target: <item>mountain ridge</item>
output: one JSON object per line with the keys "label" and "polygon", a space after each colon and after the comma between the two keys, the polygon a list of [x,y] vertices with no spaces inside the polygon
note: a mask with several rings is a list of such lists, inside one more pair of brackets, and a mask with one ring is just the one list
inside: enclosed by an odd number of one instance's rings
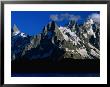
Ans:
{"label": "mountain ridge", "polygon": [[[100,34],[99,30],[100,28],[98,24],[94,23],[92,19],[88,19],[83,25],[84,26],[80,26],[73,20],[71,20],[66,27],[60,26],[59,26],[53,21],[48,23],[42,30],[42,32],[36,35],[32,36],[26,35],[25,33],[19,32],[15,33],[15,31],[19,31],[19,30],[16,25],[14,25],[12,33],[12,60],[18,59],[19,58],[23,58],[31,60],[34,59],[44,59],[46,58],[58,61],[61,59],[65,58],[80,59],[100,59],[100,48],[99,50],[100,44],[99,40],[100,38]],[[15,44],[15,43],[17,43],[16,47]],[[95,27],[92,26],[94,25]],[[21,42],[23,43],[18,43]]]}

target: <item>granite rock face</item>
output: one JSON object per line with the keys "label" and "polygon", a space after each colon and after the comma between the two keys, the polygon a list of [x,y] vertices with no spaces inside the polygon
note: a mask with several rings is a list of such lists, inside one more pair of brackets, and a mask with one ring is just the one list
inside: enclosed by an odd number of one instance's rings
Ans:
{"label": "granite rock face", "polygon": [[19,59],[19,58],[23,59],[22,58],[30,60],[35,59],[50,59],[58,61],[59,60],[65,58],[82,59],[100,59],[100,24],[95,23],[92,19],[88,19],[83,25],[78,24],[76,21],[72,20],[67,24],[69,25],[63,26],[59,26],[53,21],[49,23],[45,26],[44,27],[40,33],[36,35],[32,36],[27,35],[19,30],[15,24],[14,26],[11,33],[11,48],[12,60]]}

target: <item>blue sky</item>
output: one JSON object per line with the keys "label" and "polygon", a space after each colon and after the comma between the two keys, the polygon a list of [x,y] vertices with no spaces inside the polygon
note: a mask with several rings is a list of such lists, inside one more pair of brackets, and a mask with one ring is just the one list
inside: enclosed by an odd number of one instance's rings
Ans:
{"label": "blue sky", "polygon": [[30,35],[35,35],[42,31],[43,27],[49,23],[49,22],[53,20],[57,22],[56,23],[59,25],[63,25],[62,26],[66,24],[71,20],[73,19],[77,21],[79,23],[83,23],[90,15],[95,14],[100,14],[100,12],[98,11],[12,11],[11,14],[11,26],[12,28],[14,24],[16,24],[20,31]]}

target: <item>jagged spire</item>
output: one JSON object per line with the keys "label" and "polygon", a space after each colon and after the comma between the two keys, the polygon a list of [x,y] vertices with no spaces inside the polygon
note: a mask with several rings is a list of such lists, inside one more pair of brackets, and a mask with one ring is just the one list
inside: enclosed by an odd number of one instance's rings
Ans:
{"label": "jagged spire", "polygon": [[16,25],[17,24],[14,24],[13,29],[13,34],[16,35],[19,33],[20,33],[20,31]]}
{"label": "jagged spire", "polygon": [[19,31],[20,33],[20,31],[16,25],[15,23],[13,27],[13,32],[15,32]]}
{"label": "jagged spire", "polygon": [[76,21],[74,20],[70,20],[68,26],[68,28],[73,29],[71,28],[75,27],[76,23]]}

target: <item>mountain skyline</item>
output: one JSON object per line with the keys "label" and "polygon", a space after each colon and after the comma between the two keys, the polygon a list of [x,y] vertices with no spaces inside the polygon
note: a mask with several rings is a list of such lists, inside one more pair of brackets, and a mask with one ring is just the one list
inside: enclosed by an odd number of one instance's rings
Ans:
{"label": "mountain skyline", "polygon": [[76,21],[70,21],[68,24],[68,25],[61,27],[61,26],[59,27],[55,22],[55,21],[50,22],[47,24],[46,24],[41,33],[34,35],[31,36],[26,34],[23,32],[21,30],[21,33],[19,29],[15,24],[14,26],[11,35],[12,35],[11,39],[12,53],[12,60],[19,59],[19,58],[24,59],[30,60],[35,59],[40,59],[44,58],[49,59],[49,58],[53,60],[55,59],[55,60],[59,59],[58,60],[66,58],[79,59],[100,59],[100,40],[99,42],[100,36],[100,24],[99,24],[95,22],[91,19],[88,19],[82,26],[78,26],[80,25],[74,22]]}
{"label": "mountain skyline", "polygon": [[[100,14],[97,12],[79,12],[81,11],[75,13],[73,12],[49,12],[51,13],[45,12],[28,12],[19,12],[12,14],[11,35],[11,76],[13,77],[21,75],[23,72],[23,76],[27,74],[29,74],[27,76],[35,77],[36,76],[46,76],[46,74],[49,78],[49,75],[53,76],[57,77],[58,76],[72,76],[74,75],[73,71],[75,71],[80,77],[84,75],[79,74],[82,73],[88,76],[88,72],[94,74],[94,72],[98,76],[100,76]],[[31,76],[33,72],[35,75]],[[42,71],[44,73],[41,75]],[[46,14],[41,14],[41,13],[45,13]],[[59,73],[57,75],[56,72],[57,72]],[[51,75],[51,73],[55,74]]]}
{"label": "mountain skyline", "polygon": [[89,17],[91,17],[97,19],[97,18],[100,19],[99,16],[100,16],[99,12],[100,13],[99,11],[12,11],[11,14],[11,27],[12,29],[15,23],[17,26],[20,30],[20,31],[24,32],[29,35],[35,35],[39,33],[40,31],[41,33],[44,26],[45,25],[51,21],[55,21],[58,25],[64,26],[66,24],[71,20],[76,20],[79,24],[83,24],[85,20]]}

